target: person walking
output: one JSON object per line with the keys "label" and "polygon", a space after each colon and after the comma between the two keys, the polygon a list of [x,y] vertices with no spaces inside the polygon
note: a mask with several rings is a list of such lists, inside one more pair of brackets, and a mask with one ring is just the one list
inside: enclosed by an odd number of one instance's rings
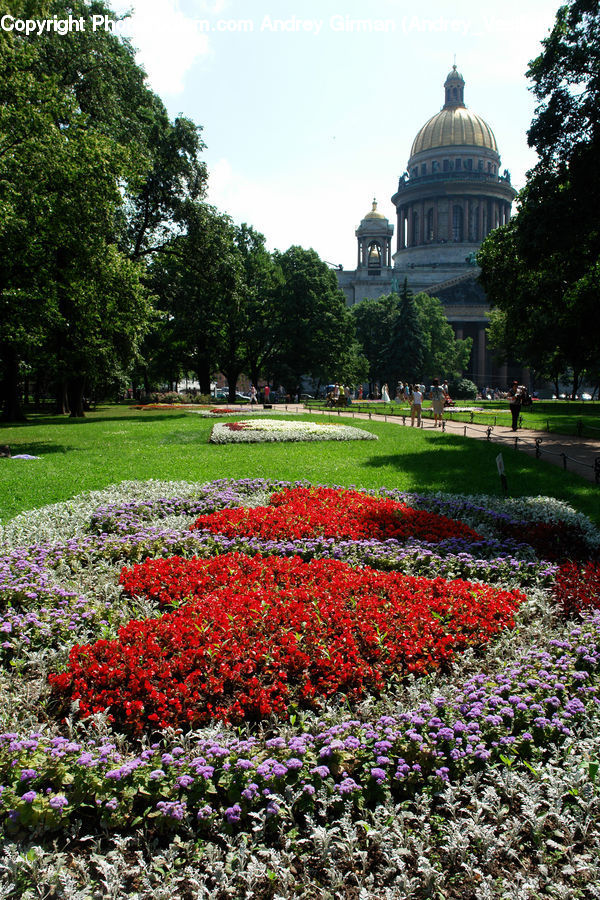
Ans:
{"label": "person walking", "polygon": [[387,383],[383,383],[385,384],[382,387],[382,400],[385,404],[390,402],[389,392]]}
{"label": "person walking", "polygon": [[512,418],[512,431],[516,432],[518,429],[518,422],[524,402],[528,399],[528,393],[527,389],[524,385],[520,385],[516,379],[512,383],[511,387],[508,391],[507,396],[509,400],[509,406]]}
{"label": "person walking", "polygon": [[254,384],[251,386],[250,393],[250,400],[251,406],[258,403],[256,386]]}
{"label": "person walking", "polygon": [[438,427],[438,418],[440,427],[442,427],[444,403],[445,398],[443,389],[439,384],[439,380],[435,378],[430,388],[430,397],[432,401],[432,406],[434,417],[434,427]]}
{"label": "person walking", "polygon": [[420,427],[421,423],[421,416],[423,395],[419,388],[419,385],[414,384],[411,389],[409,395],[409,399],[411,406],[411,427],[414,427],[415,417],[417,421],[417,427]]}

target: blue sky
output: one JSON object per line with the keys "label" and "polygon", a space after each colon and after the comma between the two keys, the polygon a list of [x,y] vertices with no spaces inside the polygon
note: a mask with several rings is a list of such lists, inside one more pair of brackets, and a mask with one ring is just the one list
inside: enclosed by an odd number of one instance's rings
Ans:
{"label": "blue sky", "polygon": [[420,126],[443,106],[443,82],[454,61],[465,78],[465,103],[490,124],[496,136],[504,168],[508,168],[517,189],[536,160],[525,139],[535,106],[525,75],[528,62],[540,52],[540,42],[552,25],[559,0],[506,0],[502,6],[489,2],[431,0],[426,4],[381,0],[375,6],[352,0],[114,0],[114,11],[133,10],[132,18],[122,27],[138,50],[138,60],[148,72],[150,85],[162,98],[172,116],[182,113],[202,126],[210,177],[208,200],[238,222],[246,221],[265,234],[269,248],[285,249],[292,244],[311,246],[326,260],[354,268],[356,248],[355,229],[376,195],[380,211],[395,221],[390,198],[406,165],[412,141]]}

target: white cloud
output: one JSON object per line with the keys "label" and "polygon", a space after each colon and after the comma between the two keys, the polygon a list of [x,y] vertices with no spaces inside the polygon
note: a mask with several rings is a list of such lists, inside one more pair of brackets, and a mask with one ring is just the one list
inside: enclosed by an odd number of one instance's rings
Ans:
{"label": "white cloud", "polygon": [[297,173],[292,185],[286,175],[277,177],[249,175],[236,170],[227,158],[223,158],[210,165],[208,202],[232,217],[237,224],[246,222],[265,235],[268,248],[284,251],[291,245],[315,248],[324,259],[335,264],[343,263],[345,268],[355,268],[356,240],[354,232],[364,214],[370,210],[373,193],[377,195],[380,209],[394,225],[395,212],[388,198],[392,192],[386,179],[380,177],[375,184],[372,175],[358,176],[353,180],[352,191],[348,191],[347,180],[343,174],[329,176],[326,183],[316,180],[313,172]]}
{"label": "white cloud", "polygon": [[112,5],[116,12],[121,13],[131,9],[133,15],[122,23],[122,33],[130,38],[137,51],[136,57],[147,73],[152,89],[160,95],[174,95],[182,92],[185,85],[185,76],[199,58],[209,53],[209,37],[202,29],[201,19],[188,16],[181,9],[180,0],[120,0]]}

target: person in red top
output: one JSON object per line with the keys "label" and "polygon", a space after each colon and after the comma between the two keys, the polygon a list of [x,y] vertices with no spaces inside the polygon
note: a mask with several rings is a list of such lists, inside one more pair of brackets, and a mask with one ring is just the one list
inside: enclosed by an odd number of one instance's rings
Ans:
{"label": "person in red top", "polygon": [[264,403],[269,403],[270,392],[270,388],[268,384],[266,384],[264,388]]}

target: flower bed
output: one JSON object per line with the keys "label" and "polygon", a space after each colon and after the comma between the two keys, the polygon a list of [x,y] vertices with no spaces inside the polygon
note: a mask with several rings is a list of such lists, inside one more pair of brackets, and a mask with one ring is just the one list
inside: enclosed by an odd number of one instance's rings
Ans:
{"label": "flower bed", "polygon": [[[4,698],[0,731],[0,820],[8,843],[0,854],[0,887],[28,895],[86,895],[90,873],[114,871],[123,894],[162,892],[246,896],[274,887],[259,865],[269,865],[281,896],[325,892],[358,872],[367,896],[425,897],[434,883],[441,897],[468,883],[473,898],[492,885],[503,895],[516,885],[525,896],[543,896],[547,886],[592,896],[600,877],[600,797],[598,792],[600,631],[596,562],[600,534],[586,518],[548,497],[513,499],[327,489],[248,479],[199,485],[135,482],[20,517],[1,530],[0,587],[0,680]],[[193,719],[184,686],[197,689],[211,678],[215,696],[203,695],[200,717]],[[44,678],[50,670],[62,680],[61,702],[81,692],[72,709],[56,707]],[[388,531],[416,512],[427,513],[422,534]],[[298,536],[279,531],[275,518],[287,510],[308,532]],[[263,726],[232,727],[240,719],[238,702],[246,720],[272,713]],[[221,707],[216,722],[202,722],[209,702]],[[556,564],[572,552],[576,562]],[[291,866],[298,874],[283,885]]]}
{"label": "flower bed", "polygon": [[366,691],[381,692],[389,680],[427,672],[451,661],[455,653],[484,644],[502,628],[512,626],[514,611],[525,596],[461,581],[428,580],[366,569],[358,570],[337,561],[302,562],[294,557],[284,559],[223,555],[212,561],[179,559],[152,560],[123,573],[121,579],[128,594],[150,594],[162,607],[181,603],[180,608],[157,619],[132,622],[120,629],[118,640],[73,647],[66,674],[49,676],[56,693],[78,702],[81,716],[108,710],[110,720],[138,732],[145,726],[198,725],[216,718],[225,721],[259,720],[273,714],[287,718],[291,709],[321,705],[323,700],[339,692],[354,700]]}
{"label": "flower bed", "polygon": [[335,440],[341,441],[360,440],[378,440],[377,436],[368,431],[349,426],[286,420],[264,419],[254,419],[231,423],[218,423],[213,427],[209,441],[216,444],[239,443],[256,443],[290,441],[312,441]]}
{"label": "flower bed", "polygon": [[370,539],[381,541],[390,538],[405,540],[410,537],[435,542],[450,538],[461,538],[477,542],[482,539],[472,528],[436,513],[414,509],[390,498],[377,498],[358,491],[323,488],[296,487],[272,494],[269,506],[250,508],[227,509],[197,518],[191,529],[202,529],[232,537],[239,535],[268,539],[330,537],[338,539]]}

